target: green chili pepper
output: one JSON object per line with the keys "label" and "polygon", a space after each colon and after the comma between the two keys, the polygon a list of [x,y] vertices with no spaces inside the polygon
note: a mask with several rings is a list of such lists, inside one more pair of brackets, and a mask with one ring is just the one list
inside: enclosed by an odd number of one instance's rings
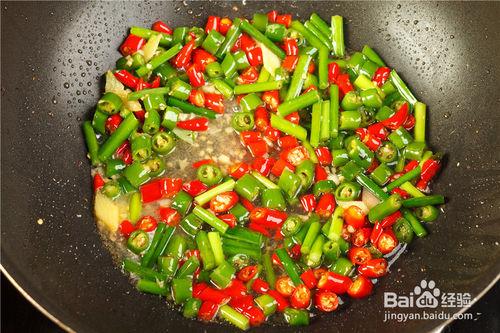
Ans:
{"label": "green chili pepper", "polygon": [[200,263],[198,259],[195,255],[193,255],[188,258],[177,272],[175,276],[178,279],[188,278],[192,278],[194,273],[198,268],[200,265]]}
{"label": "green chili pepper", "polygon": [[333,272],[341,275],[348,276],[351,271],[353,267],[353,266],[352,262],[348,259],[344,257],[339,257],[338,259],[333,265],[330,269]]}
{"label": "green chili pepper", "polygon": [[99,149],[99,144],[97,140],[97,138],[91,123],[90,121],[85,121],[82,127],[83,129],[84,134],[86,143],[88,149],[89,155],[92,165],[96,165],[100,163],[98,155]]}
{"label": "green chili pepper", "polygon": [[248,112],[237,112],[232,115],[231,125],[236,131],[240,132],[245,131],[252,130],[254,126],[254,116],[252,113]]}
{"label": "green chili pepper", "polygon": [[436,220],[439,215],[439,211],[436,207],[429,205],[425,206],[423,206],[415,208],[415,214],[419,220],[423,221],[424,222],[431,222],[435,220]]}
{"label": "green chili pepper", "polygon": [[193,197],[184,191],[179,191],[173,198],[172,200],[171,207],[175,209],[183,216],[185,216],[190,209],[192,205],[193,201]]}
{"label": "green chili pepper", "polygon": [[101,192],[109,198],[114,199],[116,199],[121,193],[121,188],[119,184],[115,181],[111,180],[111,181],[106,182],[102,188],[101,187]]}
{"label": "green chili pepper", "polygon": [[118,178],[118,183],[120,184],[122,193],[126,194],[131,193],[133,193],[137,191],[137,189],[133,187],[131,183],[124,177],[122,176]]}
{"label": "green chili pepper", "polygon": [[339,128],[342,130],[353,130],[360,127],[361,121],[361,113],[358,111],[345,111],[340,113]]}
{"label": "green chili pepper", "polygon": [[[248,218],[250,213],[249,212],[244,206],[239,203],[238,203],[229,210],[229,213],[234,215],[235,216],[238,223],[241,224],[245,222]],[[264,199],[262,199],[263,201],[264,203]],[[264,192],[266,191],[265,189]]]}
{"label": "green chili pepper", "polygon": [[219,310],[219,313],[222,318],[237,327],[242,330],[247,330],[250,326],[250,320],[245,316],[230,306],[226,304],[227,305],[222,305]]}
{"label": "green chili pepper", "polygon": [[340,167],[346,164],[349,160],[349,158],[346,150],[344,149],[336,149],[331,151],[333,159],[333,160],[332,164],[337,167]]}
{"label": "green chili pepper", "polygon": [[[239,50],[233,54],[233,57],[236,64],[236,69],[239,70],[243,70],[249,67],[250,65],[244,51]],[[227,78],[231,76],[226,74]],[[229,54],[230,53],[226,54],[229,55]]]}
{"label": "green chili pepper", "polygon": [[167,81],[172,79],[178,76],[178,73],[176,69],[172,67],[169,62],[165,62],[153,71],[153,75],[160,77],[160,79],[161,85],[165,86],[167,83]]}
{"label": "green chili pepper", "polygon": [[195,238],[197,246],[200,251],[200,256],[202,260],[204,270],[210,270],[215,267],[215,258],[206,232],[201,230],[196,234]]}
{"label": "green chili pepper", "polygon": [[152,150],[158,154],[161,155],[166,155],[173,151],[175,147],[176,143],[175,139],[170,132],[158,132],[153,136],[151,140],[152,144]]}
{"label": "green chili pepper", "polygon": [[408,244],[412,241],[414,234],[410,223],[404,218],[399,218],[395,223],[392,228],[396,237],[397,238],[399,242]]}
{"label": "green chili pepper", "polygon": [[284,318],[287,323],[292,326],[308,326],[309,324],[309,312],[306,310],[301,310],[288,307],[283,311]]}
{"label": "green chili pepper", "polygon": [[148,63],[143,65],[136,69],[136,73],[139,77],[143,77],[153,70],[157,68],[171,59],[181,51],[182,47],[181,43],[177,43],[169,49],[153,57]]}
{"label": "green chili pepper", "polygon": [[147,134],[136,134],[131,140],[131,146],[132,156],[134,161],[143,161],[150,157],[152,152],[152,147],[151,136]]}
{"label": "green chili pepper", "polygon": [[349,156],[352,160],[360,166],[365,169],[369,168],[373,160],[374,156],[373,152],[363,143],[358,138],[353,136],[346,144],[346,149]]}
{"label": "green chili pepper", "polygon": [[286,34],[286,28],[284,25],[280,24],[273,23],[268,25],[267,26],[265,30],[265,36],[274,42],[281,42],[285,36]]}
{"label": "green chili pepper", "polygon": [[254,93],[250,93],[244,97],[240,100],[240,106],[243,112],[249,112],[254,110],[258,107],[263,103],[259,96],[258,95]]}
{"label": "green chili pepper", "polygon": [[168,105],[176,107],[182,110],[183,112],[188,113],[192,113],[200,116],[209,118],[210,119],[215,119],[216,115],[217,114],[213,111],[205,108],[197,107],[185,101],[183,101],[179,99],[171,97],[169,97],[167,101]]}
{"label": "green chili pepper", "polygon": [[161,176],[165,171],[165,162],[161,158],[157,156],[154,156],[144,162],[146,168],[148,168],[149,172],[149,176],[153,178]]}
{"label": "green chili pepper", "polygon": [[388,141],[384,141],[379,147],[376,152],[376,156],[380,162],[384,163],[388,163],[393,162],[398,158],[398,151],[396,145],[393,143]]}
{"label": "green chili pepper", "polygon": [[338,243],[330,240],[330,241],[325,242],[323,245],[323,249],[322,249],[324,257],[324,263],[328,266],[336,262],[339,257],[341,253],[340,248]]}
{"label": "green chili pepper", "polygon": [[281,233],[286,237],[292,236],[298,233],[302,226],[303,225],[303,221],[299,216],[295,215],[290,215],[285,221],[282,226],[281,229]]}
{"label": "green chili pepper", "polygon": [[361,193],[361,187],[359,184],[352,182],[342,182],[337,188],[335,192],[335,198],[340,201],[353,201],[358,199]]}
{"label": "green chili pepper", "polygon": [[392,169],[387,166],[386,164],[382,163],[370,174],[370,176],[377,184],[381,186],[385,184],[393,173]]}
{"label": "green chili pepper", "polygon": [[161,125],[162,126],[167,129],[171,130],[175,128],[179,117],[179,115],[182,111],[178,108],[177,107],[167,106],[163,114]]}
{"label": "green chili pepper", "polygon": [[258,180],[250,174],[246,174],[237,180],[234,189],[238,194],[248,200],[253,201],[257,198],[259,194],[262,187]]}
{"label": "green chili pepper", "polygon": [[105,161],[114,154],[116,150],[123,142],[127,140],[131,133],[137,129],[139,125],[139,122],[132,113],[123,120],[119,126],[107,140],[100,146],[98,156],[101,161]]}
{"label": "green chili pepper", "polygon": [[313,193],[316,197],[320,196],[325,193],[332,193],[335,191],[336,185],[334,181],[332,180],[323,180],[316,182],[313,187]]}
{"label": "green chili pepper", "polygon": [[353,161],[350,161],[340,168],[341,174],[346,180],[351,181],[359,174],[363,171],[362,170],[360,166]]}
{"label": "green chili pepper", "polygon": [[424,206],[433,205],[444,204],[445,200],[444,201],[444,196],[440,195],[429,195],[431,196],[426,196],[407,199],[403,201],[403,206],[407,208],[421,207]]}
{"label": "green chili pepper", "polygon": [[181,220],[180,226],[184,232],[193,237],[196,235],[196,234],[201,228],[203,221],[196,216],[195,214],[191,213],[190,213]]}
{"label": "green chili pepper", "polygon": [[212,186],[217,184],[221,182],[223,178],[223,175],[221,169],[216,166],[212,164],[205,164],[201,166],[200,166],[197,171],[197,178],[204,183],[209,186]]}
{"label": "green chili pepper", "polygon": [[211,78],[217,78],[222,76],[224,72],[220,63],[216,62],[213,62],[206,64],[205,69],[206,74]]}
{"label": "green chili pepper", "polygon": [[122,99],[116,94],[112,92],[106,92],[101,98],[98,102],[97,105],[97,110],[104,113],[109,115],[118,113],[122,107],[123,105]]}
{"label": "green chili pepper", "polygon": [[220,48],[224,41],[225,37],[215,30],[211,30],[206,37],[202,44],[202,48],[206,50],[208,52],[213,55],[215,55],[219,48]]}
{"label": "green chili pepper", "polygon": [[406,146],[404,150],[403,155],[405,159],[414,160],[421,160],[424,153],[427,147],[425,142],[415,142],[415,141],[410,143]]}
{"label": "green chili pepper", "polygon": [[107,134],[106,133],[106,129],[105,126],[108,116],[108,115],[104,113],[97,110],[96,110],[93,117],[92,123],[92,127],[99,133],[103,135]]}
{"label": "green chili pepper", "polygon": [[226,34],[224,41],[217,51],[215,55],[219,58],[222,58],[224,55],[229,54],[231,49],[237,41],[241,33],[240,25],[241,23],[241,19],[237,18],[236,17],[233,21],[231,26]]}
{"label": "green chili pepper", "polygon": [[195,43],[195,47],[200,47],[206,35],[205,31],[203,28],[199,27],[191,27],[188,32],[187,36],[185,37],[184,42],[186,44],[193,40],[194,37]]}
{"label": "green chili pepper", "polygon": [[196,298],[190,298],[184,303],[183,312],[183,316],[186,318],[196,318],[197,316],[202,303],[202,301]]}
{"label": "green chili pepper", "polygon": [[178,268],[179,260],[178,258],[168,255],[166,256],[162,256],[158,257],[157,264],[159,271],[167,276],[166,280],[170,280],[175,274]]}
{"label": "green chili pepper", "polygon": [[136,161],[124,169],[123,174],[128,181],[136,188],[143,184],[147,183],[151,178],[149,174],[149,169],[145,167],[146,166],[140,163],[141,162]]}
{"label": "green chili pepper", "polygon": [[236,271],[234,267],[230,264],[224,261],[216,268],[213,271],[210,275],[210,279],[217,287],[222,289],[227,287],[231,282]]}
{"label": "green chili pepper", "polygon": [[280,248],[275,251],[275,252],[278,257],[283,265],[283,267],[285,271],[291,279],[295,286],[297,286],[303,283],[299,275],[299,272],[294,261],[291,259],[287,252],[285,248]]}
{"label": "green chili pepper", "polygon": [[170,86],[170,90],[169,95],[177,99],[184,101],[186,101],[189,97],[192,88],[190,84],[179,79],[175,79]]}
{"label": "green chili pepper", "polygon": [[192,279],[187,278],[177,279],[174,278],[172,281],[172,291],[173,297],[175,304],[182,304],[186,302],[189,298],[192,298]]}
{"label": "green chili pepper", "polygon": [[301,180],[301,182],[302,190],[306,190],[310,187],[314,180],[315,166],[315,164],[310,160],[304,160],[303,162],[299,164],[296,168],[295,173]]}
{"label": "green chili pepper", "polygon": [[278,186],[283,190],[287,199],[292,199],[296,198],[300,191],[302,187],[302,181],[300,177],[295,174],[287,168],[285,168],[282,173],[280,177],[278,182]]}
{"label": "green chili pepper", "polygon": [[262,206],[265,207],[273,209],[285,210],[287,207],[286,202],[280,189],[279,188],[275,189],[266,188],[262,192],[261,203],[262,201]]}

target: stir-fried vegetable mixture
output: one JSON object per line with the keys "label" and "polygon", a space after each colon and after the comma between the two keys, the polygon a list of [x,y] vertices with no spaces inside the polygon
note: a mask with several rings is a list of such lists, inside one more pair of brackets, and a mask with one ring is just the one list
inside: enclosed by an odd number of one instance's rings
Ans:
{"label": "stir-fried vegetable mixture", "polygon": [[[442,195],[429,195],[429,184],[440,169],[440,155],[432,152],[426,142],[426,105],[418,101],[395,70],[388,67],[377,53],[366,44],[361,51],[348,55],[345,50],[342,16],[332,16],[330,25],[315,13],[304,23],[273,11],[266,14],[257,13],[250,19],[209,16],[206,27],[180,27],[173,29],[161,21],[154,23],[151,29],[132,27],[120,50],[123,56],[106,75],[106,89],[91,120],[82,124],[90,158],[93,167],[97,218],[109,221],[119,215],[108,202],[128,200],[127,218],[115,226],[116,235],[131,251],[122,266],[135,278],[138,291],[165,296],[177,305],[185,317],[209,322],[219,317],[244,330],[262,323],[272,316],[280,316],[290,325],[308,325],[311,311],[335,312],[341,297],[364,298],[372,293],[373,280],[388,274],[388,258],[415,238],[427,236],[426,223],[436,220],[439,212],[436,206],[445,203]],[[235,98],[240,108],[232,114],[231,125],[254,159],[235,162],[229,170],[222,170],[210,159],[196,162],[197,179],[168,178],[165,174],[165,162],[179,140],[194,142],[197,132],[204,132],[225,110],[225,102]],[[155,202],[161,203],[154,214],[144,214],[145,207]]]}

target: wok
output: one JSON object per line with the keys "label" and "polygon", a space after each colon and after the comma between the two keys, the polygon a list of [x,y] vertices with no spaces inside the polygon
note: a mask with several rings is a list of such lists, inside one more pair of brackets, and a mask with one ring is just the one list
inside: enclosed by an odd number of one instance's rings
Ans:
{"label": "wok", "polygon": [[[335,13],[346,17],[346,44],[353,49],[359,49],[366,43],[374,47],[389,65],[395,66],[420,100],[429,105],[430,146],[447,154],[446,165],[434,189],[449,199],[439,220],[428,226],[431,232],[427,238],[414,241],[408,250],[391,268],[391,273],[378,283],[375,294],[366,300],[357,301],[301,330],[310,332],[373,331],[397,332],[404,326],[405,332],[423,332],[442,327],[447,319],[383,323],[383,291],[393,291],[400,295],[409,294],[422,278],[434,280],[441,291],[470,293],[476,300],[497,280],[500,269],[500,142],[499,138],[500,102],[500,61],[499,3],[459,2],[420,3],[364,2],[257,2],[237,3],[212,1],[187,3],[173,2],[2,2],[2,99],[1,103],[2,191],[2,268],[28,298],[63,328],[80,332],[182,332],[226,332],[234,328],[215,324],[205,325],[184,319],[176,312],[169,310],[162,299],[137,292],[115,265],[99,237],[91,212],[91,183],[80,126],[83,119],[88,117],[102,90],[101,73],[113,66],[118,54],[116,50],[131,25],[149,26],[156,19],[164,19],[172,25],[203,25],[207,15],[251,16],[255,11],[266,11],[272,8],[304,18],[316,10],[325,18]],[[256,327],[255,332],[275,332],[298,331],[287,327]],[[442,308],[445,313],[456,313],[463,308]]]}

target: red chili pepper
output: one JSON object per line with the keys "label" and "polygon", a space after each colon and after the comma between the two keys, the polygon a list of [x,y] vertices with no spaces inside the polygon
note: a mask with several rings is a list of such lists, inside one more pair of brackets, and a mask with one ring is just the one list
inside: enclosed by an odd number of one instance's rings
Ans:
{"label": "red chili pepper", "polygon": [[362,275],[359,275],[353,282],[347,292],[349,296],[356,299],[363,298],[368,296],[372,293],[373,287],[373,283],[369,279]]}
{"label": "red chili pepper", "polygon": [[202,166],[202,165],[213,164],[214,164],[214,161],[211,159],[201,159],[203,160],[199,160],[193,163],[192,162],[192,167],[196,169]]}
{"label": "red chili pepper", "polygon": [[383,125],[382,123],[378,122],[367,127],[369,134],[381,140],[386,140],[389,134],[388,130]]}
{"label": "red chili pepper", "polygon": [[263,64],[263,58],[262,49],[259,47],[255,47],[250,49],[245,52],[249,63],[252,66],[258,66]]}
{"label": "red chili pepper", "polygon": [[386,228],[391,227],[398,219],[402,217],[402,215],[400,211],[399,210],[394,213],[382,219],[382,220],[380,223],[381,227],[385,229]]}
{"label": "red chili pepper", "polygon": [[349,259],[353,264],[357,265],[361,265],[367,262],[372,259],[372,255],[368,249],[363,247],[354,247],[349,250],[347,255]]}
{"label": "red chili pepper", "polygon": [[276,21],[277,15],[278,17],[278,12],[276,10],[272,10],[267,13],[268,18],[268,22],[271,23],[275,23]]}
{"label": "red chili pepper", "polygon": [[280,104],[279,94],[279,90],[274,90],[272,91],[267,91],[263,93],[261,97],[262,101],[264,101],[268,110],[275,112]]}
{"label": "red chili pepper", "polygon": [[369,130],[366,128],[359,128],[355,130],[356,135],[358,136],[363,143],[365,143],[368,148],[373,151],[376,151],[382,143],[380,139],[370,134]]}
{"label": "red chili pepper", "polygon": [[295,167],[286,161],[282,159],[278,159],[271,169],[271,172],[274,176],[279,177],[282,173],[285,167],[286,167],[292,171],[292,173],[295,169]]}
{"label": "red chili pepper", "polygon": [[152,26],[152,30],[164,33],[170,35],[174,34],[173,33],[173,30],[165,23],[161,21],[156,21]]}
{"label": "red chili pepper", "polygon": [[275,21],[275,23],[282,24],[286,26],[286,28],[290,28],[289,27],[292,21],[292,16],[289,14],[285,14],[281,15],[277,15]]}
{"label": "red chili pepper", "polygon": [[282,49],[284,50],[287,56],[297,56],[298,54],[298,47],[297,40],[294,38],[285,38],[283,41]]}
{"label": "red chili pepper", "polygon": [[[301,246],[300,244],[296,244],[291,247],[292,248],[287,249],[287,251],[290,257],[294,260],[299,260],[301,256]],[[281,236],[282,239],[283,237],[282,233],[281,235],[281,230],[277,230],[277,234],[278,232]]]}
{"label": "red chili pepper", "polygon": [[386,82],[390,75],[390,68],[386,67],[379,67],[375,72],[372,78],[372,81],[376,83],[379,87],[383,85]]}
{"label": "red chili pepper", "polygon": [[128,220],[124,220],[120,223],[119,227],[120,233],[126,238],[128,238],[132,232],[136,230],[136,227]]}
{"label": "red chili pepper", "polygon": [[344,214],[343,214],[345,222],[356,229],[361,228],[366,222],[366,216],[361,209],[357,206],[353,205],[344,210]]}
{"label": "red chili pepper", "polygon": [[272,263],[277,266],[282,267],[283,267],[281,260],[279,258],[276,253],[273,253],[272,256]]}
{"label": "red chili pepper", "polygon": [[[249,307],[255,306],[254,305],[253,295],[246,295],[240,296],[235,298],[231,298],[230,302],[229,300],[229,305],[239,312],[241,313],[241,311]],[[236,279],[235,279],[233,280],[240,281]],[[246,285],[245,287],[245,292],[246,290]]]}
{"label": "red chili pepper", "polygon": [[169,198],[173,197],[176,194],[181,190],[182,186],[182,179],[178,178],[163,178],[159,180],[161,185],[160,184],[161,189],[162,197]]}
{"label": "red chili pepper", "polygon": [[194,89],[190,92],[189,100],[190,103],[194,105],[199,107],[203,107],[205,104],[205,95],[203,91],[202,90]]}
{"label": "red chili pepper", "polygon": [[200,70],[204,72],[207,64],[217,61],[216,57],[209,53],[203,49],[199,48],[197,48],[192,52],[193,62]]}
{"label": "red chili pepper", "polygon": [[351,83],[350,80],[350,78],[348,74],[340,74],[337,76],[336,83],[338,85],[339,89],[342,94],[342,96],[353,90],[354,88]]}
{"label": "red chili pepper", "polygon": [[367,169],[367,173],[371,173],[379,166],[379,162],[378,159],[373,159],[371,164],[370,165]]}
{"label": "red chili pepper", "polygon": [[254,83],[257,81],[259,74],[256,68],[251,66],[247,68],[238,76],[237,81],[238,84],[245,84]]}
{"label": "red chili pepper", "polygon": [[358,246],[359,247],[363,246],[367,244],[370,238],[370,236],[372,232],[372,228],[363,227],[356,230],[353,234],[351,238],[351,241],[354,246]]}
{"label": "red chili pepper", "polygon": [[397,128],[401,127],[406,120],[409,114],[408,103],[404,102],[400,107],[396,113],[392,116],[380,122],[384,125],[384,126],[392,130],[396,130]]}
{"label": "red chili pepper", "polygon": [[322,267],[318,268],[317,268],[313,270],[315,278],[317,279],[315,280],[319,280],[322,276],[324,274],[329,271],[326,268]]}
{"label": "red chili pepper", "polygon": [[243,268],[238,272],[237,277],[240,280],[244,282],[248,282],[250,280],[258,273],[258,269],[256,265],[250,265]]}
{"label": "red chili pepper", "polygon": [[366,277],[371,278],[378,278],[385,275],[387,273],[388,265],[387,260],[383,258],[379,258],[375,259],[372,259],[358,267],[358,272]]}
{"label": "red chili pepper", "polygon": [[370,241],[372,244],[376,244],[379,238],[383,231],[383,228],[381,224],[382,223],[376,222],[372,230],[370,237]]}
{"label": "red chili pepper", "polygon": [[93,186],[94,192],[96,192],[101,188],[103,187],[105,183],[103,178],[102,177],[99,173],[96,173],[93,178]]}
{"label": "red chili pepper", "polygon": [[248,318],[251,326],[257,326],[261,325],[265,320],[265,317],[263,312],[261,309],[254,305],[244,308],[239,311],[240,312]]}
{"label": "red chili pepper", "polygon": [[231,177],[238,179],[242,177],[243,175],[247,174],[250,170],[250,166],[247,164],[243,162],[240,162],[233,165],[229,168],[229,173]]}
{"label": "red chili pepper", "polygon": [[322,180],[326,180],[328,177],[328,175],[326,171],[321,165],[317,164],[316,163],[315,170],[315,181],[317,182]]}
{"label": "red chili pepper", "polygon": [[210,200],[210,208],[213,212],[218,213],[226,212],[227,211],[233,207],[238,202],[239,198],[237,193],[232,191],[228,191],[219,194],[214,197]]}
{"label": "red chili pepper", "polygon": [[241,41],[242,35],[241,33],[233,46],[230,51],[233,53],[238,52],[236,51],[241,50]]}
{"label": "red chili pepper", "polygon": [[420,177],[420,181],[426,182],[427,183],[432,180],[435,175],[437,174],[440,169],[441,165],[440,161],[436,159],[430,158],[423,163]]}
{"label": "red chili pepper", "polygon": [[[208,301],[213,302],[217,304],[223,304],[228,302],[230,298],[230,297],[226,295],[223,291],[207,286],[208,287],[203,288],[199,294],[195,297],[203,301]],[[193,294],[194,296],[194,292],[193,290]]]}
{"label": "red chili pepper", "polygon": [[255,208],[252,202],[246,199],[241,197],[240,200],[241,204],[249,211],[251,211]]}
{"label": "red chili pepper", "polygon": [[192,196],[196,196],[206,191],[209,188],[204,183],[199,180],[193,180],[193,181],[183,184],[182,189],[183,190]]}
{"label": "red chili pepper", "polygon": [[267,177],[271,171],[271,170],[273,166],[276,161],[274,158],[268,158],[259,157],[255,158],[252,164],[252,168],[264,176]]}
{"label": "red chili pepper", "polygon": [[137,223],[137,229],[144,230],[142,231],[148,232],[152,231],[156,229],[158,224],[156,219],[152,216],[146,215],[147,216],[143,216]]}
{"label": "red chili pepper", "polygon": [[219,32],[223,35],[225,36],[232,25],[232,21],[230,18],[226,17],[225,17],[221,19],[219,25]]}
{"label": "red chili pepper", "polygon": [[181,217],[180,213],[176,210],[172,208],[168,207],[160,207],[159,210],[159,214],[161,218],[161,220],[170,226],[176,226],[180,223]]}
{"label": "red chili pepper", "polygon": [[286,116],[285,119],[297,125],[300,123],[300,116],[298,112],[296,111]]}
{"label": "red chili pepper", "polygon": [[285,156],[282,157],[286,156],[286,160],[291,164],[295,166],[297,166],[307,159],[309,159],[309,153],[305,147],[301,146],[297,146],[297,147],[292,148],[287,151]]}
{"label": "red chili pepper", "polygon": [[205,93],[205,106],[209,109],[219,114],[223,114],[225,109],[224,106],[223,99],[224,99],[223,95],[222,95],[215,93]]}
{"label": "red chili pepper", "polygon": [[252,131],[242,131],[240,134],[240,138],[243,143],[243,144],[247,145],[253,142],[262,141],[262,135],[260,132]]}
{"label": "red chili pepper", "polygon": [[173,64],[176,68],[185,68],[188,64],[190,62],[193,51],[195,47],[195,39],[192,39],[191,41],[185,44],[181,50],[176,56],[174,59]]}
{"label": "red chili pepper", "polygon": [[139,187],[139,189],[141,193],[142,201],[143,203],[147,203],[151,202],[156,201],[162,198],[162,186],[161,188],[162,183],[161,180],[156,180],[143,185]]}
{"label": "red chili pepper", "polygon": [[332,62],[328,64],[328,79],[329,83],[335,83],[340,73],[340,69],[339,65],[335,62]]}
{"label": "red chili pepper", "polygon": [[272,229],[281,228],[282,223],[287,219],[287,213],[277,210],[263,207],[259,207],[253,209],[250,213],[249,219],[251,223],[257,224]]}
{"label": "red chili pepper", "polygon": [[282,276],[276,280],[275,284],[275,288],[282,296],[287,297],[291,296],[295,288],[293,283],[290,277],[288,276]]}
{"label": "red chili pepper", "polygon": [[286,135],[284,136],[283,136],[278,139],[278,146],[283,150],[287,150],[298,146],[299,144],[298,140],[294,137],[290,135]]}
{"label": "red chili pepper", "polygon": [[121,45],[119,49],[123,56],[127,56],[133,54],[142,48],[146,41],[142,38],[135,35],[129,34],[122,44]]}
{"label": "red chili pepper", "polygon": [[326,147],[319,147],[315,149],[315,152],[319,163],[324,166],[329,165],[331,164],[333,159],[330,150]]}
{"label": "red chili pepper", "polygon": [[254,119],[256,128],[260,131],[263,131],[270,125],[269,114],[265,107],[260,106],[255,110],[254,115]]}
{"label": "red chili pepper", "polygon": [[409,131],[410,130],[415,126],[415,117],[413,115],[409,114],[406,120],[403,124],[403,127],[407,130]]}
{"label": "red chili pepper", "polygon": [[152,81],[150,85],[152,89],[153,88],[157,88],[160,87],[161,82],[161,78],[158,76],[156,76],[153,81]]}
{"label": "red chili pepper", "polygon": [[270,288],[269,284],[267,282],[260,278],[256,278],[253,283],[252,286],[252,290],[257,293],[260,294],[264,294],[268,292]]}
{"label": "red chili pepper", "polygon": [[332,292],[328,291],[322,291],[315,294],[315,304],[317,309],[324,312],[331,312],[337,309],[338,305],[338,298],[336,294]]}
{"label": "red chili pepper", "polygon": [[133,89],[135,89],[139,81],[139,79],[126,70],[123,70],[125,69],[114,72],[114,75],[117,79],[119,81],[127,87]]}
{"label": "red chili pepper", "polygon": [[305,194],[307,195],[303,195],[300,199],[301,204],[305,212],[309,213],[314,211],[316,207],[316,203],[315,196],[312,194]]}
{"label": "red chili pepper", "polygon": [[415,160],[411,160],[413,161],[408,162],[405,166],[403,170],[403,174],[408,172],[416,168],[419,164],[419,162]]}
{"label": "red chili pepper", "polygon": [[219,220],[220,219],[227,224],[230,228],[234,228],[237,224],[237,220],[234,214],[225,214],[221,215],[218,215]]}
{"label": "red chili pepper", "polygon": [[118,127],[122,121],[122,117],[118,114],[114,114],[107,118],[105,125],[106,130],[110,133],[113,133]]}
{"label": "red chili pepper", "polygon": [[325,218],[329,218],[333,212],[335,208],[336,205],[334,196],[330,193],[324,193],[320,198],[317,204],[315,212],[321,217]]}
{"label": "red chili pepper", "polygon": [[231,297],[231,300],[240,298],[248,295],[246,286],[245,285],[242,281],[237,279],[233,279],[227,287],[223,289],[223,291],[226,295]]}
{"label": "red chili pepper", "polygon": [[240,43],[241,51],[242,49],[245,53],[258,45],[256,43],[248,34],[244,33],[242,33],[240,39]]}
{"label": "red chili pepper", "polygon": [[281,67],[289,72],[293,72],[298,62],[298,55],[287,55],[284,59],[281,66],[283,66]]}
{"label": "red chili pepper", "polygon": [[145,112],[144,110],[140,110],[138,111],[134,111],[134,114],[138,120],[142,123],[144,122],[145,118]]}
{"label": "red chili pepper", "polygon": [[317,289],[331,291],[337,294],[342,294],[346,293],[352,283],[351,279],[348,277],[330,271],[326,271],[320,278],[317,284]]}
{"label": "red chili pepper", "polygon": [[259,141],[252,142],[247,145],[247,147],[251,154],[255,157],[259,157],[263,156],[268,153],[268,147],[267,143],[263,140],[259,140]]}
{"label": "red chili pepper", "polygon": [[387,254],[393,251],[396,246],[398,245],[398,241],[394,233],[391,229],[386,229],[380,236],[377,243],[377,247],[382,254]]}
{"label": "red chili pepper", "polygon": [[198,298],[201,293],[204,289],[208,287],[208,286],[206,283],[202,282],[198,283],[193,283],[192,292],[192,294],[194,298]]}
{"label": "red chili pepper", "polygon": [[[314,74],[316,67],[315,68],[315,63],[312,61],[311,61],[308,68],[308,73],[313,74]],[[317,90],[317,87],[313,86],[316,88],[313,88]],[[306,89],[306,91],[304,92],[306,92],[310,91]]]}
{"label": "red chili pepper", "polygon": [[194,131],[206,131],[208,128],[208,119],[204,117],[196,117],[198,118],[193,118],[188,120],[182,121],[178,121],[176,125],[176,127],[187,130]]}
{"label": "red chili pepper", "polygon": [[214,30],[219,31],[220,23],[221,20],[220,17],[216,16],[209,16],[205,27],[205,31],[207,34],[212,30]]}
{"label": "red chili pepper", "polygon": [[275,142],[279,139],[281,135],[281,131],[277,130],[270,126],[269,126],[265,129],[264,133],[264,137],[273,142]]}
{"label": "red chili pepper", "polygon": [[251,230],[258,232],[267,237],[271,237],[271,235],[269,231],[263,225],[251,222],[248,224],[248,228]]}
{"label": "red chili pepper", "polygon": [[137,82],[137,84],[135,88],[135,91],[139,91],[141,90],[150,88],[150,84],[143,79],[141,78],[139,78]]}
{"label": "red chili pepper", "polygon": [[300,277],[301,279],[307,287],[307,288],[311,289],[315,287],[317,283],[317,280],[315,276],[314,271],[313,269],[309,269],[305,271],[300,275]]}
{"label": "red chili pepper", "polygon": [[[410,198],[410,195],[405,191],[400,188],[396,188],[390,191],[391,194],[396,194],[400,195],[403,199],[406,199]],[[418,182],[417,184],[417,189],[418,187]],[[423,190],[426,188],[422,189]]]}
{"label": "red chili pepper", "polygon": [[275,290],[270,290],[266,293],[271,296],[276,300],[277,304],[277,310],[281,312],[283,312],[288,306],[289,308],[289,303],[286,298],[281,295],[280,293]]}
{"label": "red chili pepper", "polygon": [[311,301],[311,291],[303,284],[301,284],[296,287],[291,296],[290,301],[292,307],[298,309],[302,309],[306,308],[310,305]]}
{"label": "red chili pepper", "polygon": [[199,87],[204,85],[205,83],[205,79],[203,73],[198,67],[198,66],[194,64],[190,66],[189,66],[186,72],[188,76],[190,82],[193,87]]}
{"label": "red chili pepper", "polygon": [[210,301],[204,301],[201,305],[197,315],[199,320],[206,321],[212,321],[215,317],[218,311],[218,309],[219,305],[217,303]]}

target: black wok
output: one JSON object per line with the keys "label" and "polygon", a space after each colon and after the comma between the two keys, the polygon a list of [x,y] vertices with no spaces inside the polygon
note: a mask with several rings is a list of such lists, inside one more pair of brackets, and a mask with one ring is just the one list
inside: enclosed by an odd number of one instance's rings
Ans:
{"label": "black wok", "polygon": [[[182,332],[223,332],[233,329],[213,324],[206,326],[197,322],[184,320],[179,313],[168,310],[162,299],[138,293],[116,266],[98,236],[91,212],[91,185],[80,124],[88,116],[100,93],[99,76],[113,65],[118,55],[116,50],[131,24],[147,26],[157,19],[163,19],[174,25],[201,25],[208,15],[251,15],[254,11],[274,9],[304,18],[315,10],[326,18],[335,13],[346,17],[348,47],[358,50],[366,43],[376,48],[387,63],[397,68],[419,99],[429,104],[430,146],[447,154],[447,164],[435,186],[436,193],[444,193],[449,200],[439,220],[428,227],[432,233],[425,239],[415,241],[404,256],[392,266],[390,275],[381,281],[370,299],[355,302],[323,320],[314,320],[311,326],[302,331],[316,332],[361,331],[410,332],[424,332],[442,326],[447,320],[436,320],[383,323],[383,294],[385,290],[408,295],[422,278],[433,279],[443,292],[469,292],[474,299],[480,297],[498,277],[500,269],[500,142],[499,138],[500,102],[500,32],[499,28],[500,6],[498,2],[447,2],[433,3],[343,2],[245,3],[213,2],[175,3],[109,2],[97,3],[75,2],[2,2],[2,99],[1,103],[2,173],[2,268],[33,301],[64,328],[82,332]],[[280,332],[293,331],[285,327],[270,328],[265,326],[254,330]],[[442,308],[445,313],[457,313],[462,308]]]}

